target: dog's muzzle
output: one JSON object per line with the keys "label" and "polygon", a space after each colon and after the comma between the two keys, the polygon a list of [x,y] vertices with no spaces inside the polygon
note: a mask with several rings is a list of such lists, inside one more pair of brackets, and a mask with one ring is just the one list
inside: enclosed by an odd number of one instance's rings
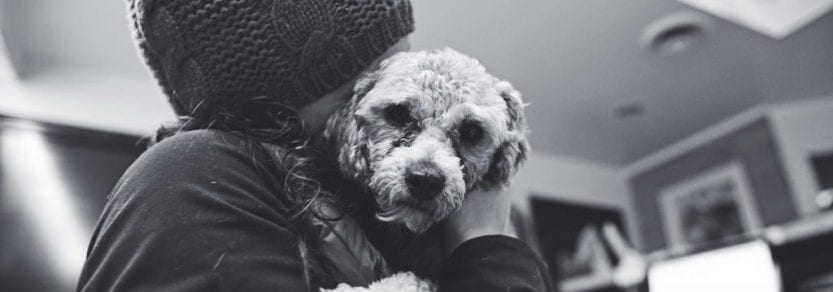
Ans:
{"label": "dog's muzzle", "polygon": [[411,166],[406,169],[405,179],[409,192],[417,199],[421,201],[428,201],[433,199],[440,195],[445,187],[446,181],[444,174],[439,170],[435,164],[429,161],[420,161]]}
{"label": "dog's muzzle", "polygon": [[465,196],[465,185],[459,159],[455,154],[448,141],[438,131],[429,129],[416,137],[410,145],[395,148],[390,151],[384,151],[385,155],[380,159],[373,159],[372,170],[368,185],[373,193],[380,210],[376,217],[384,221],[404,223],[411,230],[419,233],[424,231],[434,223],[443,220],[452,212],[460,207]]}

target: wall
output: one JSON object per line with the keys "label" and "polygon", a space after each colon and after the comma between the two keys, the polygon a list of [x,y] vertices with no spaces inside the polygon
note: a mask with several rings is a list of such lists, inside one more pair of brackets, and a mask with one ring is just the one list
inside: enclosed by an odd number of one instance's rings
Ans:
{"label": "wall", "polygon": [[[792,196],[792,202],[799,216],[811,214],[817,212],[814,201],[816,194],[820,191],[808,158],[814,153],[833,151],[833,97],[820,97],[814,99],[800,100],[787,103],[774,103],[754,107],[705,129],[626,166],[622,171],[621,176],[628,180],[639,174],[689,152],[729,133],[736,131],[758,119],[764,118],[768,120],[773,132],[773,139],[778,150],[778,159],[787,182],[787,188]],[[634,219],[637,212],[632,198],[628,198],[624,204],[631,234],[638,234],[639,225]],[[644,248],[641,236],[634,237],[636,246]]]}
{"label": "wall", "polygon": [[814,202],[815,196],[820,190],[811,166],[809,159],[812,154],[822,152],[828,152],[833,150],[833,96],[785,104],[778,104],[770,106],[770,116],[773,122],[775,138],[781,149],[781,157],[792,192],[795,197],[795,202],[799,212],[805,215],[817,212]]}
{"label": "wall", "polygon": [[140,78],[122,74],[113,74],[67,69],[72,71],[53,72],[41,75],[37,78],[8,84],[0,84],[0,114],[55,123],[143,136],[151,134],[164,122],[173,121],[175,117],[165,97],[150,76]]}
{"label": "wall", "polygon": [[[75,2],[48,0],[28,0],[24,1],[0,1],[0,46],[0,73],[0,114],[70,125],[140,135],[150,135],[163,122],[173,120],[174,116],[163,94],[142,63],[136,50],[128,23],[125,1],[112,1],[98,0]],[[14,68],[14,72],[2,72]],[[13,63],[13,67],[3,63]]]}
{"label": "wall", "polygon": [[747,227],[753,228],[784,223],[797,218],[795,205],[781,163],[778,146],[774,138],[771,123],[766,115],[758,119],[692,148],[633,175],[627,179],[631,182],[632,202],[639,212],[631,213],[639,221],[639,236],[642,240],[641,250],[648,252],[668,247],[673,234],[666,234],[668,230],[664,223],[669,221],[667,210],[661,209],[665,190],[722,166],[736,163],[742,171],[742,177],[749,189],[749,204],[750,216]]}
{"label": "wall", "polygon": [[570,157],[557,155],[541,152],[533,152],[523,167],[516,176],[512,187],[513,191],[519,194],[519,199],[526,199],[533,194],[539,197],[592,205],[613,207],[617,208],[622,206],[625,198],[624,189],[620,179],[619,173],[616,168]]}
{"label": "wall", "polygon": [[641,233],[640,226],[636,215],[644,210],[639,210],[633,196],[629,180],[634,177],[678,156],[680,156],[717,138],[737,130],[744,125],[751,123],[766,116],[766,108],[762,106],[757,106],[742,112],[711,126],[642,158],[624,167],[621,173],[623,180],[627,186],[628,192],[626,201],[624,205],[626,212],[629,234],[633,238],[634,244],[638,249],[645,250],[646,244],[643,239],[639,234]]}
{"label": "wall", "polygon": [[[606,207],[620,210],[623,217],[628,221],[627,214],[623,208],[627,195],[628,189],[618,169],[614,167],[595,163],[566,156],[555,155],[541,151],[533,151],[514,179],[511,191],[513,192],[516,206],[527,223],[532,222],[529,202],[532,196],[539,198],[571,202],[585,205]],[[534,236],[529,243],[537,249],[537,240]],[[533,225],[527,225],[526,230],[534,230]]]}

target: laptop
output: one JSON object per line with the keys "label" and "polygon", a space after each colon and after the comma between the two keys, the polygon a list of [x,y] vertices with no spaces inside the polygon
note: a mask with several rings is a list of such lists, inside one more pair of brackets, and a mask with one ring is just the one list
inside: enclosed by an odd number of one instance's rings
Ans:
{"label": "laptop", "polygon": [[781,292],[780,274],[772,256],[770,248],[764,241],[757,240],[727,247],[706,251],[653,263],[648,269],[648,278],[649,292],[701,292],[705,291],[714,292],[730,291]]}

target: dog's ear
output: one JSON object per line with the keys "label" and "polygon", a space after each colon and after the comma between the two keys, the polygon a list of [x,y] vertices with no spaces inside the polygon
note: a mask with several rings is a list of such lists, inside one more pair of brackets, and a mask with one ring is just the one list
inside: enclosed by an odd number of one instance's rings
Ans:
{"label": "dog's ear", "polygon": [[379,70],[363,73],[356,82],[353,92],[353,96],[349,104],[343,107],[329,119],[335,124],[328,125],[325,135],[330,135],[326,132],[334,132],[336,136],[332,141],[332,149],[338,149],[339,153],[337,158],[343,175],[354,180],[359,180],[367,173],[369,155],[366,141],[366,137],[358,119],[355,115],[359,102],[374,88],[381,75]]}
{"label": "dog's ear", "polygon": [[377,71],[363,73],[356,82],[353,90],[354,94],[353,98],[353,102],[356,102],[362,99],[367,93],[373,89],[376,83],[379,79],[382,74]]}
{"label": "dog's ear", "polygon": [[328,119],[326,127],[323,134],[323,138],[329,144],[331,149],[336,149],[335,155],[339,165],[343,176],[358,181],[366,174],[368,166],[368,150],[366,140],[366,136],[355,113],[359,103],[367,93],[372,90],[381,75],[378,71],[363,73],[356,81],[353,91],[353,96],[350,101],[342,107]]}
{"label": "dog's ear", "polygon": [[330,145],[330,149],[335,149],[335,157],[338,162],[339,168],[343,176],[355,180],[359,180],[367,171],[368,150],[364,131],[355,115],[355,111],[356,103],[351,103],[341,108],[327,120],[327,125],[323,135],[324,139]]}
{"label": "dog's ear", "polygon": [[509,182],[512,176],[526,159],[529,147],[526,135],[527,133],[527,127],[523,110],[524,106],[520,92],[515,89],[509,82],[499,80],[496,84],[497,91],[505,102],[507,107],[506,111],[507,117],[507,134],[493,155],[489,169],[480,182],[480,187],[487,189],[506,186]]}
{"label": "dog's ear", "polygon": [[507,105],[508,125],[508,130],[511,132],[521,132],[525,135],[526,125],[525,116],[523,110],[525,106],[522,99],[521,93],[517,90],[507,81],[499,81],[495,84],[498,93]]}

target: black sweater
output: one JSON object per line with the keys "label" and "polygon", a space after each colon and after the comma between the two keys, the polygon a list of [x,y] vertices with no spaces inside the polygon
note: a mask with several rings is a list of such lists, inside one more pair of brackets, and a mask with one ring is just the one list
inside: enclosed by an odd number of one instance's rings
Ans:
{"label": "black sweater", "polygon": [[[297,235],[287,217],[289,204],[277,194],[274,187],[281,178],[262,175],[255,166],[252,151],[242,139],[219,131],[199,130],[177,134],[150,148],[125,173],[110,196],[89,246],[88,255],[78,286],[78,291],[317,291],[319,287],[309,287]],[[446,262],[440,285],[440,291],[550,291],[552,286],[542,263],[522,241],[505,236],[486,236],[467,241],[456,249]]]}

